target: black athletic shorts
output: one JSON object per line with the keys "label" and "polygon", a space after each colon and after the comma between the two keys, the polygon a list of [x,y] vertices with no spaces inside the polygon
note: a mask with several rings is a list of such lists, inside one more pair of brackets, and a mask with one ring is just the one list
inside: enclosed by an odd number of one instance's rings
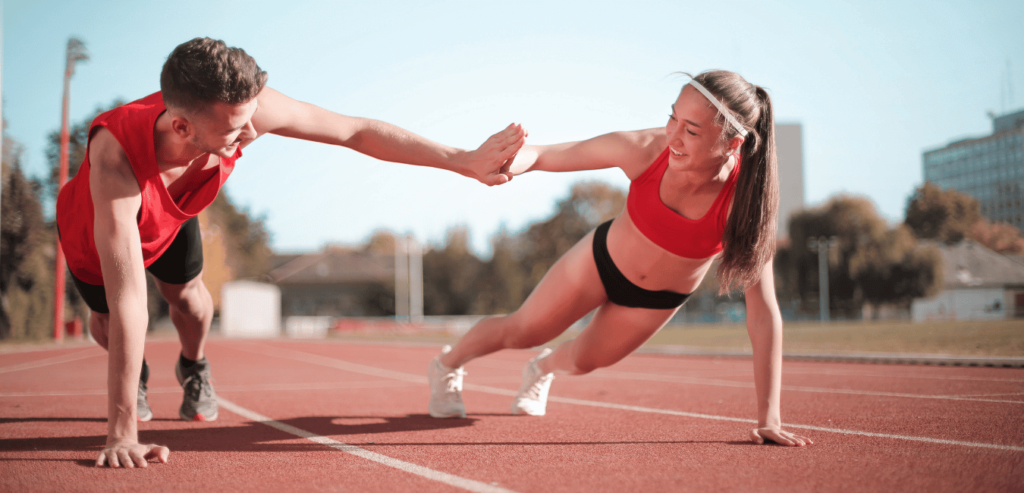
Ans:
{"label": "black athletic shorts", "polygon": [[596,228],[593,240],[593,253],[600,278],[610,301],[621,306],[654,309],[673,309],[682,306],[691,294],[678,293],[671,291],[653,291],[642,288],[636,285],[623,275],[611,258],[607,248],[607,236],[612,221],[607,221]]}
{"label": "black athletic shorts", "polygon": [[[193,217],[182,224],[178,233],[166,251],[154,262],[147,269],[154,277],[165,283],[172,284],[185,284],[192,280],[201,273],[203,266],[202,238],[197,217]],[[71,274],[72,281],[91,310],[100,313],[109,313],[104,286],[87,284]]]}

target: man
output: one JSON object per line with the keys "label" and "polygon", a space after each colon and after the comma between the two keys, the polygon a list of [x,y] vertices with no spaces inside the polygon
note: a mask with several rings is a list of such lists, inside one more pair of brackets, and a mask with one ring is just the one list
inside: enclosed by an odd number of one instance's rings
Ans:
{"label": "man", "polygon": [[211,297],[202,280],[202,250],[196,215],[212,202],[247,144],[267,133],[348,147],[381,160],[447,169],[494,186],[512,179],[507,167],[526,138],[521,126],[514,124],[491,137],[476,150],[466,151],[443,146],[384,122],[344,116],[289,98],[265,85],[268,76],[245,51],[208,38],[196,38],[177,47],[167,59],[161,74],[161,91],[98,116],[91,126],[87,155],[77,175],[59,192],[56,221],[73,280],[91,309],[90,331],[99,344],[108,350],[108,437],[95,465],[117,467],[146,467],[149,459],[166,462],[170,451],[164,446],[138,444],[137,421],[152,418],[145,394],[148,371],[143,354],[147,317],[145,269],[153,273],[158,289],[167,301],[183,347],[175,373],[185,392],[179,415],[184,420],[213,421],[217,416],[217,403],[203,349],[214,312]]}

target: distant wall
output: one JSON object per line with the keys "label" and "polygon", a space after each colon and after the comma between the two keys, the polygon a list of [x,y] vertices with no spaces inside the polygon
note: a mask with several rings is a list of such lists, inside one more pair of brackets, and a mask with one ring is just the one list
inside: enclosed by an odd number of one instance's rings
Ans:
{"label": "distant wall", "polygon": [[911,309],[913,321],[945,320],[1000,320],[1013,317],[1013,311],[1007,308],[1005,290],[1001,288],[978,288],[976,289],[963,289],[945,290],[934,298],[914,300]]}

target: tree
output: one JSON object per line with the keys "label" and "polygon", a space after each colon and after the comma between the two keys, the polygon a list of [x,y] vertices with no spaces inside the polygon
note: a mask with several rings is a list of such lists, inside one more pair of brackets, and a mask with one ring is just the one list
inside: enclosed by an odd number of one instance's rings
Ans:
{"label": "tree", "polygon": [[622,210],[625,204],[626,196],[621,190],[602,182],[591,181],[575,183],[571,188],[569,196],[557,202],[555,215],[545,221],[533,224],[521,235],[522,261],[522,269],[527,275],[526,293],[522,293],[523,299],[532,291],[555,262],[588,233],[600,224],[617,216]]}
{"label": "tree", "polygon": [[523,267],[518,238],[510,235],[503,229],[491,239],[493,254],[490,260],[483,265],[476,284],[477,295],[471,308],[472,313],[479,314],[511,313],[520,307],[528,294],[526,274]]}
{"label": "tree", "polygon": [[992,223],[985,219],[981,219],[973,224],[968,232],[968,236],[983,245],[997,252],[1005,254],[1024,254],[1024,239],[1019,229],[1008,223],[1004,222],[1000,222]]}
{"label": "tree", "polygon": [[0,339],[11,338],[43,338],[52,331],[53,277],[52,273],[53,251],[53,235],[48,229],[43,216],[38,185],[26,178],[20,167],[22,148],[18,143],[7,137],[4,120],[2,168],[2,192],[0,209],[3,213],[0,225]]}
{"label": "tree", "polygon": [[776,267],[781,277],[789,279],[781,285],[790,288],[794,287],[805,304],[818,296],[818,253],[808,248],[808,239],[816,237],[837,237],[838,243],[829,253],[829,308],[842,317],[856,317],[865,302],[877,305],[887,303],[904,304],[915,298],[935,292],[941,280],[941,259],[936,251],[917,248],[916,240],[907,228],[899,227],[891,230],[877,212],[873,203],[864,197],[837,196],[821,207],[794,214],[789,229],[792,243],[777,255]]}
{"label": "tree", "polygon": [[[96,117],[109,110],[125,104],[119,97],[106,106],[98,106],[91,114],[74,124],[69,129],[68,166],[68,178],[76,175],[86,156],[87,145],[91,124]],[[58,183],[60,156],[60,129],[52,131],[48,136],[45,154],[50,168],[46,183],[46,195],[55,201],[58,191]]]}
{"label": "tree", "polygon": [[973,197],[952,189],[944,190],[933,183],[928,182],[917,188],[909,200],[906,211],[905,223],[909,226],[915,236],[922,239],[934,239],[950,243],[955,243],[963,239],[975,223],[982,219],[979,203]]}
{"label": "tree", "polygon": [[949,243],[955,243],[967,237],[997,252],[1007,254],[1024,254],[1024,240],[1019,229],[1008,223],[1002,222],[990,222],[981,215],[979,203],[975,198],[951,188],[943,190],[929,181],[918,188],[908,202],[905,222],[911,229],[914,235],[922,239],[935,239]]}
{"label": "tree", "polygon": [[448,229],[444,248],[432,248],[423,255],[424,311],[425,315],[463,315],[471,313],[478,292],[478,279],[482,272],[483,262],[472,253],[469,247],[469,231],[464,226]]}
{"label": "tree", "polygon": [[916,239],[906,225],[900,225],[888,231],[880,238],[862,244],[854,253],[850,260],[850,276],[857,284],[864,300],[876,308],[872,313],[878,313],[877,308],[884,304],[909,305],[914,298],[929,297],[939,293],[942,285],[942,260],[941,255],[936,248],[927,246],[919,247]]}

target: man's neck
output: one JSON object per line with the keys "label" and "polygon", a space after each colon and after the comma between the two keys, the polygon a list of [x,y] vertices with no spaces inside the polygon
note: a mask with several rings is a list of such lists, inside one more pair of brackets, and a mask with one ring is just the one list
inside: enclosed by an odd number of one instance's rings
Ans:
{"label": "man's neck", "polygon": [[165,112],[158,118],[154,128],[154,143],[156,160],[159,164],[174,167],[186,167],[199,160],[208,158],[208,153],[197,148],[187,141],[179,137],[172,129],[170,123],[170,116]]}

